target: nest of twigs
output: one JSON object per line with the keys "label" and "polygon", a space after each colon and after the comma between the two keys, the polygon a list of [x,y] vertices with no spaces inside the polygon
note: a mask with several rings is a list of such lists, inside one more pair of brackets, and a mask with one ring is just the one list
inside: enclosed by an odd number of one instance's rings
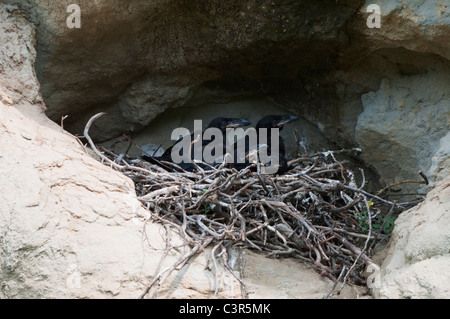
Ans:
{"label": "nest of twigs", "polygon": [[[362,181],[357,185],[355,173],[346,168],[345,163],[337,161],[331,152],[300,157],[289,163],[295,167],[283,175],[263,175],[256,164],[244,170],[238,171],[223,164],[219,167],[195,172],[182,172],[172,173],[142,160],[122,155],[118,156],[105,149],[100,152],[87,135],[90,124],[86,127],[85,135],[94,150],[109,165],[125,174],[135,182],[138,198],[149,211],[151,220],[177,230],[190,250],[173,265],[159,272],[141,297],[146,295],[152,287],[159,287],[172,271],[182,266],[193,256],[208,247],[212,247],[211,256],[215,266],[217,257],[221,256],[225,267],[230,270],[227,259],[227,252],[231,248],[248,248],[270,257],[290,257],[311,263],[318,272],[336,283],[366,285],[366,278],[363,274],[367,266],[377,267],[371,259],[372,249],[376,244],[389,238],[394,210],[403,209],[412,203],[397,203],[365,191],[365,180],[363,171],[358,172]],[[243,296],[247,296],[245,282],[237,277],[242,286]]]}

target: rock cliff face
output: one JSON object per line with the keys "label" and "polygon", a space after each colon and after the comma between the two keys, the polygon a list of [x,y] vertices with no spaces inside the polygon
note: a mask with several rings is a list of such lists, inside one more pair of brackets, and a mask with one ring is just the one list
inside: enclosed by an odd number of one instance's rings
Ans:
{"label": "rock cliff face", "polygon": [[[0,5],[0,173],[1,178],[0,190],[0,298],[138,298],[155,275],[157,268],[172,265],[184,252],[170,252],[163,264],[159,265],[165,245],[163,228],[156,224],[146,223],[147,212],[137,200],[133,184],[128,178],[93,159],[75,137],[47,118],[44,112],[45,106],[39,92],[39,85],[33,71],[36,54],[33,27],[16,7]],[[283,263],[246,252],[236,270],[244,273],[252,298],[322,298],[332,287],[332,282],[320,276],[309,266],[290,261]],[[233,276],[219,265],[216,271],[206,270],[210,258],[208,252],[201,255],[170,277],[165,286],[161,287],[158,298],[241,298],[240,285]],[[343,291],[342,297],[353,298],[356,294],[349,288]],[[269,284],[261,274],[272,274],[273,278]],[[214,296],[216,275],[218,295]],[[172,240],[175,245],[179,240],[172,234]]]}
{"label": "rock cliff face", "polygon": [[[131,131],[142,144],[167,133],[161,125],[161,119],[171,118],[173,126],[190,121],[194,115],[212,116],[225,108],[231,114],[258,116],[276,110],[286,110],[303,117],[302,127],[318,147],[361,147],[361,159],[379,175],[381,184],[416,178],[419,169],[426,173],[432,183],[421,192],[430,191],[424,203],[399,216],[381,271],[376,275],[373,290],[376,297],[449,297],[448,284],[437,275],[449,264],[448,189],[450,166],[450,61],[450,8],[437,1],[378,1],[381,11],[381,28],[368,29],[366,10],[371,1],[255,1],[178,1],[166,0],[110,1],[78,1],[81,11],[81,28],[69,29],[66,23],[70,1],[38,0],[2,0],[0,11],[0,173],[6,183],[0,184],[4,205],[0,206],[1,297],[136,297],[153,275],[159,250],[142,247],[141,235],[145,213],[137,203],[131,181],[88,157],[74,137],[57,125],[65,114],[64,128],[74,134],[80,133],[88,118],[99,111],[109,112],[93,127],[93,135],[101,142]],[[211,290],[201,262],[190,267],[194,277],[187,276],[175,289],[167,288],[164,296],[210,296]],[[239,297],[238,283],[224,271],[222,297]],[[281,278],[279,283],[287,297],[310,297],[319,295],[304,295]],[[255,296],[269,297],[277,295],[261,288],[261,281],[254,276]],[[324,279],[315,277],[317,285],[326,294],[330,286]],[[159,227],[147,226],[155,241],[159,243]],[[269,266],[265,260],[261,269],[251,273],[265,273]]]}
{"label": "rock cliff face", "polygon": [[[124,117],[131,112],[123,112],[123,104],[133,105],[132,101],[137,91],[154,92],[153,97],[159,96],[163,99],[155,102],[160,107],[145,119],[146,125],[165,108],[171,107],[187,93],[181,93],[181,97],[174,96],[174,92],[186,90],[207,80],[217,79],[226,75],[252,77],[257,79],[293,76],[303,67],[311,68],[311,64],[324,68],[331,63],[334,48],[347,44],[349,39],[341,32],[345,23],[352,13],[359,8],[360,1],[342,1],[337,5],[331,0],[320,4],[314,1],[266,1],[154,1],[140,0],[127,3],[122,1],[79,1],[82,25],[80,29],[69,29],[66,24],[68,0],[60,2],[45,0],[18,1],[7,0],[6,3],[14,3],[25,9],[30,20],[37,25],[38,53],[36,68],[48,109],[48,116],[56,121],[66,114],[78,114],[95,106],[108,106]],[[125,118],[125,122],[130,126],[141,124],[144,118],[137,119]],[[314,57],[319,53],[331,61],[319,61]]]}
{"label": "rock cliff face", "polygon": [[381,271],[374,278],[373,289],[375,297],[384,298],[448,298],[450,294],[450,278],[445,274],[450,264],[450,245],[450,219],[449,215],[450,207],[450,182],[447,180],[438,184],[434,190],[429,193],[426,201],[404,213],[397,219],[394,233],[391,239]]}

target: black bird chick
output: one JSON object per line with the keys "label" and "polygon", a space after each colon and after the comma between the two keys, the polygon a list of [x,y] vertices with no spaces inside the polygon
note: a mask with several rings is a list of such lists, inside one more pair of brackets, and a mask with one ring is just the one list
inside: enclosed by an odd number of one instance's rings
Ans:
{"label": "black bird chick", "polygon": [[[261,135],[263,132],[259,130],[263,128],[267,129],[266,132],[265,140],[267,144],[267,153],[272,155],[271,134],[272,129],[278,128],[280,132],[286,124],[296,121],[299,117],[288,115],[267,115],[258,121],[256,125],[256,131],[258,143],[260,143],[265,138]],[[283,139],[279,134],[279,148],[278,152],[279,156],[278,160],[279,166],[277,173],[278,174],[286,172],[288,169],[285,146]],[[237,151],[235,146],[235,161],[233,167],[239,170],[243,169],[247,167],[251,164],[249,160],[250,155],[249,154],[255,150],[250,150],[249,142],[247,138],[245,141],[245,150],[246,154],[245,159],[245,163],[237,163],[236,158],[237,158],[236,153]]]}
{"label": "black bird chick", "polygon": [[[227,139],[226,130],[229,128],[238,128],[250,125],[251,123],[247,120],[239,118],[227,118],[219,117],[210,122],[207,128],[217,128],[221,130],[223,139],[222,142],[222,155],[225,155],[227,152]],[[209,144],[212,140],[208,139],[203,139],[203,143],[202,148]]]}
{"label": "black bird chick", "polygon": [[[262,140],[261,139],[260,133],[260,128],[267,128],[267,134],[266,138],[268,149],[268,153],[272,154],[271,143],[271,129],[278,128],[281,133],[283,126],[287,124],[298,120],[299,118],[295,116],[287,115],[268,115],[259,120],[256,126],[256,129],[258,133],[258,141]],[[279,134],[279,160],[278,158],[279,168],[277,174],[283,173],[289,170],[287,162],[285,145],[283,138]]]}
{"label": "black bird chick", "polygon": [[[213,140],[209,139],[204,139],[203,135],[206,129],[211,128],[218,128],[222,133],[223,138],[222,142],[223,150],[223,154],[227,153],[226,152],[226,128],[238,128],[244,126],[250,125],[250,122],[247,120],[239,118],[232,118],[218,117],[211,121],[202,133],[202,155],[203,153],[203,149]],[[159,157],[155,157],[143,155],[142,158],[147,161],[154,164],[158,165],[170,171],[178,171],[177,167],[170,168],[159,162],[163,161],[168,162],[173,162],[171,154],[174,146],[180,142],[184,138],[180,138]],[[196,165],[192,163],[180,163],[176,165],[187,171],[192,171],[196,170]],[[195,136],[195,133],[192,133],[190,137],[191,143],[191,149],[192,151],[194,147],[194,143],[199,143],[198,136]],[[202,168],[206,168],[209,166],[201,164],[196,164]],[[191,155],[191,159],[194,159],[194,152],[191,151]],[[208,164],[214,164],[213,162]]]}

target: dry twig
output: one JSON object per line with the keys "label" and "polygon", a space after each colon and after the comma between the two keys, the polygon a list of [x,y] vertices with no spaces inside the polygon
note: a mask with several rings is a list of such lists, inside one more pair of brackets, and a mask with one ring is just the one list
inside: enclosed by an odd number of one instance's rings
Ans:
{"label": "dry twig", "polygon": [[[355,186],[354,174],[333,156],[322,154],[298,158],[290,162],[295,167],[282,176],[263,175],[248,168],[240,171],[230,168],[225,164],[195,173],[181,172],[171,173],[137,158],[120,157],[111,152],[100,153],[88,134],[89,128],[95,119],[103,114],[97,114],[87,124],[84,134],[95,153],[106,163],[129,177],[135,182],[138,198],[150,212],[151,220],[176,230],[189,250],[172,265],[158,272],[142,294],[141,299],[154,287],[154,298],[158,290],[173,271],[181,268],[193,257],[211,244],[212,248],[211,256],[216,274],[214,295],[218,290],[216,251],[220,249],[225,268],[235,276],[227,260],[227,248],[239,249],[243,247],[256,250],[270,257],[289,257],[310,261],[320,274],[336,282],[365,285],[366,281],[362,274],[367,264],[373,264],[369,252],[375,240],[387,240],[390,234],[383,234],[381,229],[373,236],[373,225],[384,225],[383,215],[391,214],[394,207],[401,208],[399,204],[364,191],[365,179],[360,188]],[[241,284],[244,297],[248,294],[243,280],[235,277]]]}

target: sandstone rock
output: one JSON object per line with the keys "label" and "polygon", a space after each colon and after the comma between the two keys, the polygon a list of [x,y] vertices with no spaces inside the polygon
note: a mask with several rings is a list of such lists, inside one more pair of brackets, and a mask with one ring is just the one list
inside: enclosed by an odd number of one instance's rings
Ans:
{"label": "sandstone rock", "polygon": [[[0,185],[0,195],[2,202],[0,206],[0,298],[138,298],[154,276],[165,247],[164,230],[159,225],[146,222],[149,214],[136,198],[134,186],[130,179],[106,166],[89,156],[75,138],[45,116],[42,100],[30,99],[38,86],[33,74],[34,54],[32,49],[33,33],[27,21],[14,8],[0,5],[0,21],[8,21],[0,24],[0,35],[4,36],[7,25],[9,38],[15,39],[11,51],[23,54],[3,56],[0,64],[9,66],[0,70],[0,174],[2,178]],[[161,289],[158,296],[164,298],[241,298],[240,286],[236,279],[219,264],[218,269],[214,271],[206,269],[210,252],[206,251],[172,275]],[[333,284],[308,269],[308,278],[317,282],[318,289],[310,296],[310,290],[304,290],[299,286],[285,288],[286,295],[294,297],[317,297],[328,292]],[[251,287],[253,297],[279,298],[276,287]],[[260,256],[252,256],[252,270],[269,271],[273,265]],[[164,269],[172,264],[186,251],[179,249],[170,252],[160,267]],[[285,282],[291,278],[291,272],[280,271],[278,279]],[[300,279],[305,267],[299,264],[290,267],[290,271],[298,271]],[[34,82],[33,86],[21,94],[22,85]],[[172,233],[172,243],[179,246],[181,240]],[[345,288],[343,296],[355,296],[350,288]],[[218,295],[214,296],[216,271],[218,280]],[[253,271],[248,273],[247,280],[252,281]],[[301,284],[312,285],[310,281]],[[241,267],[237,261],[235,268]]]}
{"label": "sandstone rock", "polygon": [[[25,61],[36,59],[35,40],[35,31],[32,25],[25,22],[22,11],[19,11],[17,7],[13,6],[1,6],[0,24],[3,26],[0,29],[0,72],[2,75],[2,84],[4,88],[10,90],[8,97],[4,92],[0,94],[0,101],[8,105],[18,103],[21,99],[25,99],[32,103],[42,102],[42,98],[40,92],[40,87],[37,81],[34,69],[34,65]],[[21,87],[20,91],[14,93],[14,88],[17,83]],[[17,20],[22,23],[16,24]]]}
{"label": "sandstone rock", "polygon": [[443,298],[448,299],[450,295],[450,276],[446,275],[450,262],[450,181],[447,177],[437,185],[428,195],[426,201],[400,215],[396,221],[393,235],[390,242],[386,257],[380,271],[375,277],[375,281],[372,288],[375,297],[382,298]]}
{"label": "sandstone rock", "polygon": [[[444,3],[432,1],[415,0],[409,1],[393,0],[395,1],[383,0],[377,2],[381,10],[381,28],[376,28],[370,29],[365,26],[365,19],[358,19],[354,27],[358,29],[358,33],[362,33],[371,43],[370,49],[374,51],[380,48],[393,47],[402,47],[415,52],[430,53],[436,54],[448,59],[450,58],[449,51],[449,37],[448,33],[450,26],[450,10]],[[367,0],[361,8],[361,15],[367,17],[366,8],[374,2]]]}
{"label": "sandstone rock", "polygon": [[[2,180],[0,191],[2,202],[0,209],[0,298],[138,298],[154,274],[165,241],[160,237],[161,228],[153,223],[146,226],[148,240],[153,244],[150,248],[143,242],[142,231],[147,213],[136,199],[133,183],[123,175],[108,168],[89,156],[73,137],[47,118],[43,112],[43,102],[28,99],[28,90],[22,97],[18,93],[23,84],[35,81],[32,88],[38,88],[33,71],[34,56],[32,51],[33,37],[32,27],[11,7],[0,6],[0,20],[8,23],[0,25],[3,36],[7,25],[8,34],[16,41],[10,43],[11,49],[24,53],[16,60],[2,56],[2,65],[9,64],[8,69],[1,69],[0,90],[3,98],[0,105],[0,173]],[[178,256],[171,254],[165,262],[174,262]],[[193,294],[199,298],[210,286]],[[197,268],[203,269],[204,265],[190,267],[198,272]],[[179,281],[173,285],[174,291],[180,285]],[[201,272],[199,279],[206,274]],[[222,296],[230,296],[223,292]]]}
{"label": "sandstone rock", "polygon": [[[336,142],[347,143],[360,146],[362,150],[361,158],[378,173],[383,184],[388,184],[404,180],[421,180],[416,171],[422,170],[432,183],[447,177],[445,170],[438,168],[446,162],[446,150],[449,146],[445,139],[441,140],[448,132],[450,125],[448,78],[449,63],[438,56],[424,55],[402,49],[382,49],[369,55],[346,70],[341,70],[336,74],[339,82],[337,93],[342,100],[342,105],[338,110],[338,117],[343,119],[338,124]],[[326,136],[336,125],[329,122],[324,124]],[[405,185],[403,189],[416,191],[420,186]]]}
{"label": "sandstone rock", "polygon": [[[445,161],[450,144],[440,144],[440,140],[447,134],[450,124],[449,92],[447,88],[449,63],[448,32],[450,28],[450,9],[442,2],[420,1],[378,1],[381,11],[381,28],[370,29],[363,26],[362,18],[354,27],[371,43],[367,49],[373,52],[382,48],[404,48],[410,51],[429,54],[426,67],[423,61],[427,56],[419,54],[415,57],[409,53],[404,56],[403,60],[397,58],[393,70],[398,69],[398,74],[392,74],[392,70],[387,72],[390,76],[381,80],[379,89],[362,95],[362,103],[364,110],[359,116],[355,134],[358,141],[365,151],[364,158],[371,158],[379,173],[385,180],[395,173],[396,177],[389,182],[403,179],[415,179],[413,175],[419,168],[425,172],[433,182],[447,177],[446,171],[434,167]],[[366,16],[365,10],[371,2],[367,1],[361,9],[361,15]],[[382,152],[383,159],[375,158]],[[440,60],[436,56],[446,58]],[[370,134],[374,138],[367,138]]]}
{"label": "sandstone rock", "polygon": [[[448,297],[448,283],[442,275],[448,267],[448,225],[449,123],[449,9],[437,1],[379,1],[382,12],[382,28],[367,29],[365,10],[370,1],[236,1],[182,2],[166,0],[112,1],[79,1],[82,11],[82,29],[70,29],[65,25],[67,4],[52,0],[3,0],[18,7],[0,4],[0,174],[2,178],[0,215],[1,297],[72,297],[79,298],[138,297],[154,274],[164,243],[159,225],[147,225],[147,235],[153,246],[142,241],[142,230],[147,213],[136,199],[131,181],[88,156],[77,140],[45,116],[59,123],[62,116],[69,115],[64,124],[73,133],[80,133],[88,117],[99,110],[109,112],[93,128],[100,140],[118,136],[126,131],[141,132],[142,144],[152,143],[168,132],[161,129],[161,118],[177,115],[172,122],[177,127],[190,121],[196,106],[203,105],[202,116],[213,116],[232,104],[243,113],[255,117],[276,107],[301,115],[307,120],[301,124],[308,131],[318,130],[320,134],[314,135],[320,145],[333,146],[324,136],[342,147],[361,146],[366,164],[374,166],[385,183],[417,177],[416,170],[421,169],[427,172],[434,188],[425,203],[399,216],[387,256],[373,289],[376,298],[423,298]],[[245,274],[254,297],[279,297],[275,285],[285,297],[317,297],[328,293],[331,284],[294,262],[270,261],[248,254],[249,264],[237,265]],[[214,273],[204,270],[208,254],[203,254],[172,277],[161,290],[161,297],[213,297]],[[211,80],[221,82],[232,98],[212,103],[190,95]],[[220,268],[219,297],[240,297],[239,286],[234,277]],[[309,287],[297,276],[299,286],[289,281],[296,270],[315,281]],[[254,93],[265,101],[260,112],[245,98]],[[165,267],[178,258],[175,252],[166,259]],[[270,285],[263,281],[270,274]]]}
{"label": "sandstone rock", "polygon": [[372,162],[379,174],[384,177],[386,184],[397,182],[407,179],[419,179],[417,171],[421,170],[427,172],[432,164],[431,159],[436,153],[440,140],[446,133],[450,125],[450,91],[447,87],[450,78],[445,70],[435,70],[434,72],[430,69],[426,74],[409,76],[402,76],[389,79],[382,79],[378,92],[370,92],[362,96],[363,112],[359,115],[355,133],[357,141],[364,151],[363,158],[366,162]]}
{"label": "sandstone rock", "polygon": [[[77,1],[81,11],[81,29],[69,29],[66,24],[67,12],[67,3],[51,0],[4,0],[23,8],[30,21],[36,25],[38,57],[36,67],[50,119],[59,121],[62,116],[71,115],[67,123],[90,108],[108,106],[120,101],[121,95],[143,77],[158,78],[160,82],[152,89],[150,81],[146,84],[151,91],[163,87],[184,88],[227,75],[243,75],[249,77],[278,77],[279,73],[292,75],[303,66],[317,65],[323,68],[323,62],[315,59],[318,51],[328,56],[332,47],[344,44],[348,40],[342,33],[345,21],[358,8],[360,1],[341,0],[337,6],[334,0],[319,4],[315,1],[300,2],[291,0],[285,1],[199,1],[184,2],[165,0],[140,0],[129,3],[107,0],[98,1],[94,4],[88,0]],[[274,60],[281,68],[266,67]],[[293,70],[289,61],[295,61],[298,66]],[[116,124],[121,124],[118,117]]]}
{"label": "sandstone rock", "polygon": [[[272,298],[291,299],[321,299],[327,296],[332,287],[329,280],[323,277],[317,279],[317,274],[310,266],[291,259],[268,259],[264,260],[265,267],[261,267],[260,260],[260,256],[250,251],[244,251],[243,270],[243,277],[248,287],[250,298],[257,298],[268,299]],[[348,287],[344,287],[339,296],[333,295],[330,298],[349,299],[360,298],[362,297],[367,298],[367,293],[364,288],[356,287],[353,291]],[[273,287],[276,287],[277,294],[276,298],[273,293]],[[285,275],[290,273],[290,277]]]}
{"label": "sandstone rock", "polygon": [[[131,84],[121,95],[119,101],[104,108],[97,109],[107,113],[109,115],[99,119],[95,124],[91,132],[92,138],[98,141],[104,141],[113,137],[119,136],[124,132],[139,132],[162,113],[167,110],[179,108],[185,104],[188,99],[192,96],[191,88],[164,84],[161,80],[150,77],[145,77]],[[67,126],[70,131],[82,132],[85,124],[94,113],[88,112],[80,117],[75,124],[70,124]]]}
{"label": "sandstone rock", "polygon": [[438,181],[447,177],[450,176],[450,132],[445,135],[445,136],[441,138],[439,142],[439,146],[435,154],[432,158],[432,165],[429,171],[429,176],[434,176],[436,177],[435,181]]}

